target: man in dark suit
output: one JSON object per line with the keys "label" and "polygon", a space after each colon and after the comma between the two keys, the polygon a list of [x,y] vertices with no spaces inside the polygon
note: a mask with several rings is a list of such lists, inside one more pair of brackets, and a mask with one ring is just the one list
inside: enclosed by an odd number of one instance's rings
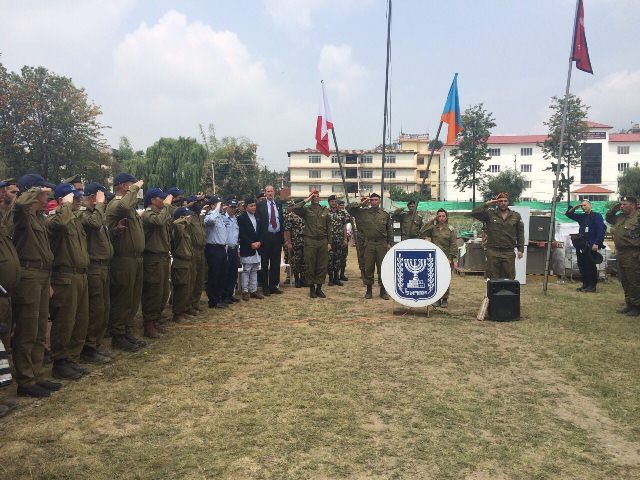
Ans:
{"label": "man in dark suit", "polygon": [[284,226],[284,217],[281,203],[274,201],[275,191],[273,186],[270,185],[265,188],[265,194],[266,200],[258,204],[256,214],[258,221],[259,235],[261,246],[259,251],[261,258],[261,270],[263,294],[267,296],[273,293],[278,294],[284,293],[278,287],[280,275],[280,271]]}
{"label": "man in dark suit", "polygon": [[247,198],[245,201],[246,210],[238,218],[239,239],[238,241],[240,248],[240,261],[243,270],[241,280],[242,299],[247,302],[250,298],[263,299],[263,295],[257,292],[257,276],[261,260],[260,255],[258,251],[261,245],[258,234],[259,230],[259,220],[256,215],[256,203],[254,198]]}

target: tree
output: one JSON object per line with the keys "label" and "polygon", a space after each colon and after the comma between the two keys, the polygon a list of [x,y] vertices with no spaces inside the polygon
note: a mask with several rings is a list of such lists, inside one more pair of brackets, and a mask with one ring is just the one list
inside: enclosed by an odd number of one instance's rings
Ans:
{"label": "tree", "polygon": [[396,185],[392,185],[389,191],[391,201],[409,202],[410,201],[426,201],[431,200],[430,187],[425,184],[422,195],[418,199],[418,192],[407,192],[401,187]]}
{"label": "tree", "polygon": [[71,79],[51,73],[45,68],[24,66],[19,73],[9,72],[0,63],[0,152],[8,174],[17,177],[28,172],[36,172],[53,181],[76,172],[87,178],[103,181],[110,173],[110,155],[102,135],[103,126],[98,121],[101,112],[99,107],[89,102],[85,91],[74,86]]}
{"label": "tree", "polygon": [[565,192],[568,192],[574,180],[570,173],[571,166],[575,167],[580,165],[582,150],[582,142],[588,132],[587,119],[588,106],[584,105],[579,97],[571,94],[568,96],[567,111],[567,116],[563,146],[562,157],[558,163],[558,153],[560,142],[563,112],[565,102],[564,98],[552,97],[552,102],[549,108],[553,111],[548,121],[543,123],[549,128],[549,138],[539,145],[542,149],[544,158],[551,160],[551,165],[546,169],[556,173],[557,166],[560,162],[560,181],[558,187],[558,198],[563,198]]}
{"label": "tree", "polygon": [[639,199],[640,195],[640,167],[637,166],[626,169],[622,174],[618,176],[618,191],[621,196],[633,196]]}
{"label": "tree", "polygon": [[476,190],[477,186],[482,182],[484,174],[483,163],[489,157],[487,143],[490,133],[490,129],[496,126],[492,113],[486,111],[482,103],[468,108],[462,115],[462,121],[464,129],[459,135],[459,143],[450,153],[454,156],[453,167],[453,172],[456,176],[455,186],[463,190],[472,187],[473,195],[472,200],[475,208]]}
{"label": "tree", "polygon": [[132,173],[134,175],[142,175],[144,167],[144,151],[135,151],[129,139],[124,135],[120,140],[118,148],[113,150],[113,174],[124,172]]}
{"label": "tree", "polygon": [[482,194],[485,201],[496,197],[497,194],[501,192],[505,192],[509,194],[509,199],[511,202],[515,202],[519,200],[524,187],[525,178],[521,173],[514,169],[508,169],[492,177],[484,183],[481,189]]}

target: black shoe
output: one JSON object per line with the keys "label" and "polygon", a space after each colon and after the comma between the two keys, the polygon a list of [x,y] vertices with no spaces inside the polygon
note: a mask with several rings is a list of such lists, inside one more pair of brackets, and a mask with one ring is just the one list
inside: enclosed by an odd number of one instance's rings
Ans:
{"label": "black shoe", "polygon": [[448,308],[448,300],[446,299],[442,299],[440,303],[440,306],[443,308]]}
{"label": "black shoe", "polygon": [[623,314],[627,313],[631,308],[631,306],[627,304],[625,306],[621,308],[616,310],[616,313]]}
{"label": "black shoe", "polygon": [[76,380],[82,377],[82,373],[73,368],[71,364],[68,360],[59,360],[54,362],[52,373],[53,377],[59,379],[67,379]]}
{"label": "black shoe", "polygon": [[136,352],[141,348],[136,344],[131,343],[124,335],[112,335],[112,347],[121,350],[129,352]]}
{"label": "black shoe", "polygon": [[264,288],[261,290],[263,291],[263,295],[266,297],[271,295],[271,291],[269,290],[270,289]]}
{"label": "black shoe", "polygon": [[228,309],[229,307],[228,303],[220,302],[216,304],[214,308],[223,309]]}
{"label": "black shoe", "polygon": [[372,299],[372,286],[367,286],[367,288],[364,299]]}
{"label": "black shoe", "polygon": [[283,294],[284,292],[277,287],[272,289],[271,288],[271,293],[274,294]]}
{"label": "black shoe", "polygon": [[98,353],[96,349],[90,348],[84,348],[80,355],[80,361],[88,363],[103,363],[109,361],[109,358]]}
{"label": "black shoe", "polygon": [[309,294],[310,298],[317,298],[316,290],[315,286],[311,286],[310,289]]}
{"label": "black shoe", "polygon": [[640,308],[635,306],[631,306],[629,310],[625,313],[625,315],[630,316],[640,316]]}
{"label": "black shoe", "polygon": [[334,286],[334,280],[332,276],[329,276],[329,280],[328,281],[327,286]]}
{"label": "black shoe", "polygon": [[58,382],[54,382],[46,380],[42,380],[44,381],[36,382],[36,385],[49,391],[59,391],[63,386],[63,384]]}
{"label": "black shoe", "polygon": [[96,352],[100,355],[109,359],[111,359],[115,357],[115,354],[112,352],[104,350],[98,349],[96,349]]}
{"label": "black shoe", "polygon": [[87,374],[91,372],[90,370],[83,367],[82,367],[75,362],[74,361],[70,361],[69,364],[71,368],[72,368],[78,372],[82,375],[83,375]]}
{"label": "black shoe", "polygon": [[594,286],[589,286],[582,289],[582,292],[587,293],[595,293],[596,291],[596,287]]}
{"label": "black shoe", "polygon": [[586,286],[585,285],[581,285],[583,286],[576,288],[576,291],[581,292],[585,290]]}
{"label": "black shoe", "polygon": [[343,269],[340,274],[339,279],[342,281],[348,281],[348,279],[345,275],[345,273]]}
{"label": "black shoe", "polygon": [[318,284],[315,291],[316,292],[316,296],[320,298],[326,298],[326,296],[322,290],[321,288],[322,284]]}
{"label": "black shoe", "polygon": [[238,298],[234,297],[230,297],[229,300],[233,303],[237,303],[241,301]]}
{"label": "black shoe", "polygon": [[344,285],[340,280],[338,276],[336,275],[334,278],[334,285],[339,286],[344,286]]}
{"label": "black shoe", "polygon": [[44,388],[34,384],[29,386],[17,386],[17,396],[27,396],[37,398],[42,398],[50,396],[50,391]]}
{"label": "black shoe", "polygon": [[137,338],[132,335],[125,333],[124,335],[127,340],[131,343],[138,346],[139,347],[143,347],[147,346],[147,344],[144,340]]}
{"label": "black shoe", "polygon": [[295,283],[295,288],[301,288],[302,286],[302,280],[298,278],[296,278]]}
{"label": "black shoe", "polygon": [[384,288],[385,287],[380,287],[380,292],[379,294],[380,298],[384,299],[385,300],[389,300],[390,298],[390,297],[386,292]]}

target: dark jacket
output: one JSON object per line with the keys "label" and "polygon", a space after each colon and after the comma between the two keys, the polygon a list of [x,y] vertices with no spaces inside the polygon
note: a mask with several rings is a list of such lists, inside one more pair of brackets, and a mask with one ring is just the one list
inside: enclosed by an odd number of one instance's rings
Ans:
{"label": "dark jacket", "polygon": [[256,225],[258,232],[254,229],[248,214],[245,212],[239,215],[237,220],[239,229],[239,234],[240,256],[243,257],[249,257],[254,256],[257,251],[251,248],[252,243],[260,241],[259,235],[261,220],[256,213],[255,217],[256,219]]}
{"label": "dark jacket", "polygon": [[[265,200],[257,205],[255,217],[259,219],[258,234],[261,242],[269,241],[266,239],[270,220],[267,206],[268,200]],[[284,223],[284,216],[282,206],[280,202],[274,200],[279,217],[280,227],[277,233],[283,241]]]}
{"label": "dark jacket", "polygon": [[571,209],[568,209],[565,213],[566,216],[572,220],[576,221],[579,225],[579,234],[584,236],[587,246],[590,247],[595,244],[600,248],[605,248],[603,243],[606,230],[606,226],[601,214],[593,211],[589,214],[581,213],[577,213]]}

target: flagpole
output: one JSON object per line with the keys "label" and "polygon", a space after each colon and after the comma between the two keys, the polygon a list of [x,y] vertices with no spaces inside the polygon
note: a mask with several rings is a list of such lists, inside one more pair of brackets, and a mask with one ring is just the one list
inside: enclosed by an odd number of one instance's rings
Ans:
{"label": "flagpole", "polygon": [[421,200],[422,191],[424,187],[426,179],[429,176],[430,168],[435,151],[437,142],[438,142],[441,131],[443,125],[443,121],[441,120],[438,127],[435,139],[432,141],[432,145],[428,159],[427,166],[425,171],[425,175],[422,180],[421,186],[420,186],[416,200],[416,208],[412,214],[412,222],[418,210],[419,204]]}
{"label": "flagpole", "polygon": [[543,291],[546,296],[547,292],[549,272],[549,266],[551,254],[551,248],[555,230],[557,202],[557,193],[559,185],[560,173],[562,158],[566,125],[571,78],[573,63],[573,48],[575,43],[576,29],[575,23],[577,19],[580,0],[576,0],[576,12],[570,52],[565,94],[562,115],[560,139],[558,150],[556,169],[556,177],[552,201],[551,212],[551,223],[549,231],[546,253],[544,277],[543,284]]}
{"label": "flagpole", "polygon": [[385,171],[384,167],[385,163],[386,141],[387,120],[388,114],[388,92],[389,74],[390,52],[390,32],[391,24],[392,4],[392,0],[388,0],[388,14],[387,37],[386,66],[385,84],[384,105],[383,132],[382,154],[381,173],[381,190],[382,208],[384,208],[384,175]]}

